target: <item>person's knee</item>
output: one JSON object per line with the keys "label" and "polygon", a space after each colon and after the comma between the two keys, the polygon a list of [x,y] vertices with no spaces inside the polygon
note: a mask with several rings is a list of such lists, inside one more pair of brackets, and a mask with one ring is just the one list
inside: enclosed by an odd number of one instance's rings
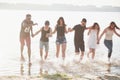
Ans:
{"label": "person's knee", "polygon": [[45,52],[48,53],[49,49],[47,48],[46,47]]}
{"label": "person's knee", "polygon": [[28,50],[31,50],[31,47],[29,45]]}
{"label": "person's knee", "polygon": [[92,52],[95,53],[95,49],[93,49]]}
{"label": "person's knee", "polygon": [[44,51],[42,50],[44,49],[40,48],[40,52]]}
{"label": "person's knee", "polygon": [[81,51],[81,55],[84,55],[84,51]]}
{"label": "person's knee", "polygon": [[112,49],[109,49],[109,53],[112,53]]}
{"label": "person's knee", "polygon": [[65,53],[62,53],[62,57],[65,57]]}
{"label": "person's knee", "polygon": [[24,48],[25,45],[23,44],[21,44],[21,48]]}
{"label": "person's knee", "polygon": [[111,58],[112,52],[109,52],[108,57],[109,58]]}

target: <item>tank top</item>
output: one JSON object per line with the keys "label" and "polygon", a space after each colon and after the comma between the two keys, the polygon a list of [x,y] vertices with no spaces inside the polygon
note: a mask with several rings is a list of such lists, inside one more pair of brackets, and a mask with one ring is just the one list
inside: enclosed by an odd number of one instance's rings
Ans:
{"label": "tank top", "polygon": [[21,37],[29,37],[30,35],[30,30],[32,27],[33,21],[30,21],[24,20],[21,25],[21,29],[20,34]]}
{"label": "tank top", "polygon": [[56,28],[57,32],[57,38],[60,38],[65,36],[65,26],[59,26],[58,24]]}
{"label": "tank top", "polygon": [[113,32],[112,30],[107,29],[105,37],[106,40],[112,40]]}
{"label": "tank top", "polygon": [[40,41],[47,42],[49,41],[48,37],[45,36],[49,33],[50,33],[50,28],[46,31],[45,31],[43,26],[41,33],[41,36]]}

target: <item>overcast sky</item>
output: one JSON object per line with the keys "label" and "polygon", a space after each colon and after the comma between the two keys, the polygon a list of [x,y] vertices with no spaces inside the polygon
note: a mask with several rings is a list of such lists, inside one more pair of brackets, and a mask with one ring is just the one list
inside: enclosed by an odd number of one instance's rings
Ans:
{"label": "overcast sky", "polygon": [[105,6],[105,5],[114,6],[119,6],[120,8],[120,0],[0,0],[0,2],[4,2],[13,3],[28,3],[41,4],[45,4],[49,5],[54,4],[66,4],[79,5],[94,5],[98,7]]}

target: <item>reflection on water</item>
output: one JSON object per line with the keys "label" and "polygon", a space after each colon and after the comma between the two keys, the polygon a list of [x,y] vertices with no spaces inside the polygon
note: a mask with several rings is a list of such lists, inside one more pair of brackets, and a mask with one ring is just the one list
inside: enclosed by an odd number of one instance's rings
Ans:
{"label": "reflection on water", "polygon": [[[23,77],[25,71],[24,66],[24,64],[22,62],[20,65],[20,72]],[[29,73],[27,73],[29,77],[31,74],[31,68],[32,64],[28,64],[28,70],[26,71]]]}
{"label": "reflection on water", "polygon": [[107,65],[107,70],[109,74],[111,71],[111,63],[110,63],[108,64]]}
{"label": "reflection on water", "polygon": [[32,64],[28,64],[28,75],[31,75],[31,68]]}
{"label": "reflection on water", "polygon": [[[111,63],[105,64],[107,63],[102,63],[95,61],[97,62],[92,62],[88,61],[84,63],[76,63],[75,61],[71,62],[71,64],[66,63],[66,65],[56,63],[57,62],[46,62],[48,61],[44,62],[40,61],[39,64],[38,74],[36,74],[41,76],[45,74],[54,74],[58,72],[67,73],[65,74],[72,75],[83,75],[87,74],[98,75],[109,74],[107,73],[112,74],[111,69],[112,65]],[[35,74],[33,73],[35,72],[31,72],[31,68],[32,66],[35,67],[37,66],[29,64],[27,65],[27,69],[25,69],[25,65],[26,64],[22,63],[20,65],[20,72],[22,76],[25,75],[27,75],[23,73],[25,73],[27,70],[27,74],[29,76],[31,76],[31,73]],[[33,67],[32,69],[34,69]]]}
{"label": "reflection on water", "polygon": [[[107,50],[103,43],[104,37],[101,41],[100,46],[96,51],[96,55],[95,57],[98,62],[96,63],[84,62],[86,63],[82,64],[72,62],[74,51],[74,40],[73,42],[74,37],[74,33],[70,33],[66,34],[67,43],[66,58],[67,63],[66,63],[65,67],[62,66],[57,63],[53,62],[55,61],[54,56],[55,58],[56,48],[55,42],[56,38],[56,35],[52,35],[54,36],[50,38],[50,47],[49,56],[48,56],[51,61],[50,62],[46,62],[43,64],[39,63],[40,56],[39,55],[39,47],[38,49],[39,44],[39,40],[40,36],[34,38],[33,37],[31,41],[32,56],[31,54],[32,65],[29,65],[25,63],[19,64],[20,49],[19,48],[19,36],[20,26],[22,21],[25,17],[25,14],[28,13],[29,11],[13,11],[1,10],[0,13],[1,13],[0,18],[1,24],[0,22],[1,27],[0,32],[1,37],[0,46],[1,50],[0,51],[0,75],[38,75],[49,74],[53,74],[57,72],[61,72],[73,75],[79,74],[78,75],[87,73],[94,74],[103,72],[103,74],[106,73],[110,73],[114,74],[116,73],[120,75],[120,58],[119,54],[120,50],[120,42],[119,44],[120,38],[114,36],[114,40],[113,41],[114,43],[112,59],[111,60],[113,61],[114,65],[113,64],[109,65],[104,64],[103,62],[106,62],[107,56]],[[32,20],[38,23],[39,25],[34,27],[34,32],[39,30],[40,27],[44,25],[44,21],[47,19],[50,20],[51,25],[50,25],[53,30],[59,16],[63,16],[67,25],[67,27],[72,27],[80,22],[81,18],[85,17],[88,20],[87,25],[87,26],[91,26],[91,23],[92,25],[94,21],[99,23],[101,27],[101,31],[106,27],[109,25],[110,21],[114,21],[118,24],[116,25],[120,25],[120,18],[118,17],[120,13],[118,12],[113,13],[113,12],[108,13],[104,12],[73,12],[49,11],[45,12],[43,11],[30,11],[31,15],[32,13]],[[85,37],[85,43],[87,43],[87,38],[88,40],[87,34],[87,30],[85,33],[84,39]],[[25,46],[25,48],[24,55],[27,61],[27,50]],[[86,46],[85,57],[88,49]],[[4,19],[4,17],[7,17],[7,19]],[[7,14],[12,14],[10,15],[5,15]],[[53,15],[48,15],[48,14],[52,14]],[[106,18],[103,17],[106,16]],[[85,59],[84,57],[83,61]],[[68,17],[69,14],[69,19]],[[93,18],[94,16],[94,20]],[[7,21],[7,25],[6,23]]]}
{"label": "reflection on water", "polygon": [[21,75],[24,75],[24,66],[22,62],[20,66],[20,71]]}
{"label": "reflection on water", "polygon": [[48,74],[48,70],[44,70],[43,65],[43,63],[40,63],[40,75],[42,76],[44,74]]}

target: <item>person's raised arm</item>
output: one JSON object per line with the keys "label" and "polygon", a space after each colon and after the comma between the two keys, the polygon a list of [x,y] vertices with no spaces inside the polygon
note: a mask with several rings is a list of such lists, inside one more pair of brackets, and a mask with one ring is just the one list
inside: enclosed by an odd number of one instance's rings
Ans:
{"label": "person's raised arm", "polygon": [[42,28],[36,32],[35,33],[34,35],[33,33],[33,37],[40,33],[42,30]]}
{"label": "person's raised arm", "polygon": [[91,31],[91,30],[90,28],[87,34],[89,35]]}
{"label": "person's raised arm", "polygon": [[50,36],[52,36],[52,29],[50,27]]}
{"label": "person's raised arm", "polygon": [[75,30],[76,26],[72,27],[74,28],[68,28],[68,32],[73,32]]}
{"label": "person's raised arm", "polygon": [[33,30],[32,26],[30,26],[31,36],[33,36]]}
{"label": "person's raised arm", "polygon": [[89,29],[88,34],[89,35],[91,31],[92,28],[91,27],[87,27],[86,30]]}
{"label": "person's raised arm", "polygon": [[68,32],[71,32],[75,30],[71,28],[68,28]]}
{"label": "person's raised arm", "polygon": [[115,29],[114,28],[114,33],[119,37],[120,37],[120,33],[119,35]]}
{"label": "person's raised arm", "polygon": [[65,33],[68,33],[68,31],[65,26]]}
{"label": "person's raised arm", "polygon": [[57,30],[55,29],[58,27],[55,27],[54,32],[53,30],[52,34],[55,34]]}
{"label": "person's raised arm", "polygon": [[98,30],[97,33],[97,44],[99,44],[99,36],[100,30]]}
{"label": "person's raised arm", "polygon": [[86,27],[85,30],[91,29],[91,27]]}
{"label": "person's raised arm", "polygon": [[33,26],[38,25],[38,23],[33,23]]}
{"label": "person's raised arm", "polygon": [[102,37],[105,33],[107,28],[105,29],[103,30],[105,31],[103,31],[98,39],[98,43],[100,41]]}

